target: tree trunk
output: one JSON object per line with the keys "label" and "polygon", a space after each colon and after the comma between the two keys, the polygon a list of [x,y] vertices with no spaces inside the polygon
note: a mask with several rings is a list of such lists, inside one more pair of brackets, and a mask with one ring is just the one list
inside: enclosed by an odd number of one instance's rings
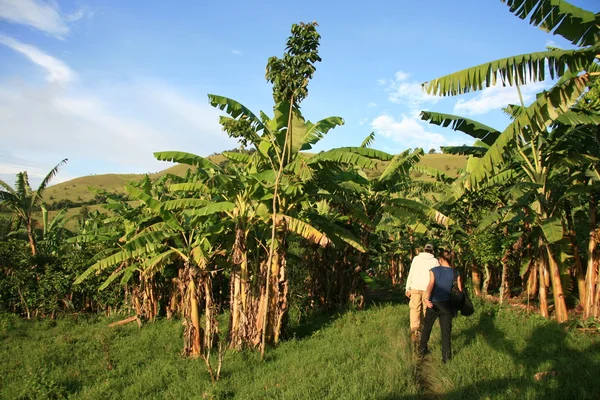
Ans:
{"label": "tree trunk", "polygon": [[539,268],[538,265],[534,264],[533,267],[530,267],[530,271],[529,276],[527,280],[527,284],[528,300],[530,300],[536,298],[538,293],[538,272]]}
{"label": "tree trunk", "polygon": [[545,256],[537,260],[538,265],[539,287],[539,301],[540,315],[546,318],[550,318],[549,317],[547,298],[547,286],[545,276],[547,275],[546,273]]}
{"label": "tree trunk", "polygon": [[597,234],[596,229],[596,198],[594,194],[592,194],[589,203],[589,212],[590,228],[588,250],[588,262],[585,280],[585,299],[583,317],[585,320],[593,315],[593,309],[596,302],[596,294],[597,276],[598,272],[596,270],[598,264],[596,260]]}
{"label": "tree trunk", "polygon": [[482,293],[483,297],[487,297],[488,295],[488,290],[491,278],[490,269],[488,264],[486,263],[484,266],[484,280],[482,288]]}
{"label": "tree trunk", "polygon": [[26,228],[29,241],[31,250],[33,256],[35,256],[37,252],[36,247],[36,246],[33,234],[33,229],[31,220],[26,222]]}
{"label": "tree trunk", "polygon": [[510,246],[505,251],[504,255],[502,259],[502,270],[500,290],[500,303],[503,303],[504,299],[510,297],[510,293],[508,279],[508,271],[509,267],[508,263],[510,254]]}
{"label": "tree trunk", "polygon": [[398,268],[398,264],[396,260],[395,255],[392,255],[391,260],[391,265],[390,272],[392,285],[397,285],[399,282],[398,276],[399,276]]}
{"label": "tree trunk", "polygon": [[475,263],[471,264],[472,277],[473,286],[474,294],[479,297],[483,296],[482,295],[481,288],[481,275]]}
{"label": "tree trunk", "polygon": [[577,284],[579,296],[579,301],[581,305],[585,305],[585,296],[586,292],[585,287],[585,276],[581,258],[579,245],[577,241],[570,202],[565,202],[565,212],[567,224],[568,235],[570,242],[570,246],[573,252],[574,264],[574,274]]}
{"label": "tree trunk", "polygon": [[559,267],[553,254],[550,245],[546,244],[545,247],[547,252],[550,269],[550,273],[552,285],[555,308],[555,313],[557,322],[561,323],[568,320],[568,313],[561,281]]}

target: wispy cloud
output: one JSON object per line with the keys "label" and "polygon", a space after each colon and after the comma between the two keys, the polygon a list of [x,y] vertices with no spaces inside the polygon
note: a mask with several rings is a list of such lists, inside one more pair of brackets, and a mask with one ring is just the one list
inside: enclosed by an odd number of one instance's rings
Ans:
{"label": "wispy cloud", "polygon": [[443,146],[460,144],[455,140],[449,139],[440,134],[430,132],[426,130],[424,124],[416,119],[403,114],[401,115],[399,120],[389,115],[384,114],[377,117],[371,122],[371,128],[378,134],[391,139],[395,142],[402,144],[404,148],[417,147],[421,147],[425,149],[436,148]]}
{"label": "wispy cloud", "polygon": [[367,104],[367,108],[373,108],[377,107],[377,104],[374,102],[370,102]]}
{"label": "wispy cloud", "polygon": [[[498,110],[510,104],[519,104],[520,101],[516,87],[496,85],[483,90],[475,97],[469,100],[458,99],[454,107],[454,112],[460,115],[478,115],[485,114],[493,110]],[[526,105],[535,98],[535,94],[543,90],[547,84],[543,82],[536,82],[521,87],[521,92]]]}
{"label": "wispy cloud", "polygon": [[36,0],[0,0],[0,18],[10,22],[29,26],[58,38],[64,38],[69,32],[69,28],[64,17],[61,14],[56,2],[48,2]]}
{"label": "wispy cloud", "polygon": [[243,53],[241,51],[233,49],[232,52],[232,54],[237,55],[242,55]]}
{"label": "wispy cloud", "polygon": [[411,115],[417,115],[424,104],[435,104],[441,99],[436,96],[432,96],[424,92],[419,82],[409,80],[410,74],[403,71],[399,71],[395,74],[394,78],[387,81],[388,86],[385,90],[389,92],[388,99],[390,102],[406,106],[409,108]]}
{"label": "wispy cloud", "polygon": [[35,47],[21,42],[7,36],[0,34],[0,43],[26,56],[29,60],[45,69],[46,71],[46,79],[50,82],[60,84],[65,84],[71,82],[76,79],[77,74],[73,71],[62,61],[47,54]]}

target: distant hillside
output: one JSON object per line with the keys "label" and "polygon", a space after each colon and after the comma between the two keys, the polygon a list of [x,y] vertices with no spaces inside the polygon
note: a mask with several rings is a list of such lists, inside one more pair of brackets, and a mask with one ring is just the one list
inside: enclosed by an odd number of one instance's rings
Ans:
{"label": "distant hillside", "polygon": [[[93,175],[78,178],[54,185],[48,188],[45,193],[45,202],[50,203],[59,201],[63,199],[68,199],[74,202],[83,202],[88,201],[94,198],[95,193],[88,190],[88,186],[105,190],[112,193],[123,193],[125,184],[142,179],[143,174],[105,174],[103,175]],[[446,154],[428,154],[423,156],[419,164],[434,167],[451,176],[457,176],[457,170],[464,167],[466,163],[466,157]],[[175,165],[165,170],[150,175],[151,179],[155,180],[168,173],[183,176],[188,168],[186,165]],[[222,162],[225,158],[221,155],[210,156],[211,161],[217,163]]]}
{"label": "distant hillside", "polygon": [[[44,201],[50,204],[64,199],[68,199],[74,202],[85,202],[94,198],[95,194],[87,188],[92,187],[104,190],[113,193],[123,193],[125,185],[130,182],[137,181],[143,178],[145,174],[103,174],[101,175],[93,175],[77,178],[51,186],[46,191],[44,195]],[[154,174],[150,174],[150,179],[155,180],[166,174],[173,174],[183,176],[190,166],[179,164]],[[208,157],[212,162],[219,163],[226,159],[222,154]]]}

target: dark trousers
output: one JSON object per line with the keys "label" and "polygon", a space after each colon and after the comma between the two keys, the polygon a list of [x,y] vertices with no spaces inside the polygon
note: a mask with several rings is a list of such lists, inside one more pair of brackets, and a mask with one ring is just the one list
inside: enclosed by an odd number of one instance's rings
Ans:
{"label": "dark trousers", "polygon": [[419,349],[420,354],[423,355],[427,352],[427,347],[433,325],[436,319],[439,317],[441,330],[442,352],[442,361],[445,362],[451,358],[451,335],[453,312],[451,301],[445,302],[433,302],[433,308],[427,308],[422,331]]}

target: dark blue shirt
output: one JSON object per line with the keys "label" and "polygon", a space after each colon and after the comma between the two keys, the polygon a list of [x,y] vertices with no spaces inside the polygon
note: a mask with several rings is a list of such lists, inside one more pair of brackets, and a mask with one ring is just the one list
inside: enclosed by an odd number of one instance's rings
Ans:
{"label": "dark blue shirt", "polygon": [[433,273],[435,278],[435,282],[434,287],[431,294],[430,301],[435,302],[442,302],[450,300],[450,293],[453,286],[455,275],[455,271],[450,267],[437,266],[431,269]]}

